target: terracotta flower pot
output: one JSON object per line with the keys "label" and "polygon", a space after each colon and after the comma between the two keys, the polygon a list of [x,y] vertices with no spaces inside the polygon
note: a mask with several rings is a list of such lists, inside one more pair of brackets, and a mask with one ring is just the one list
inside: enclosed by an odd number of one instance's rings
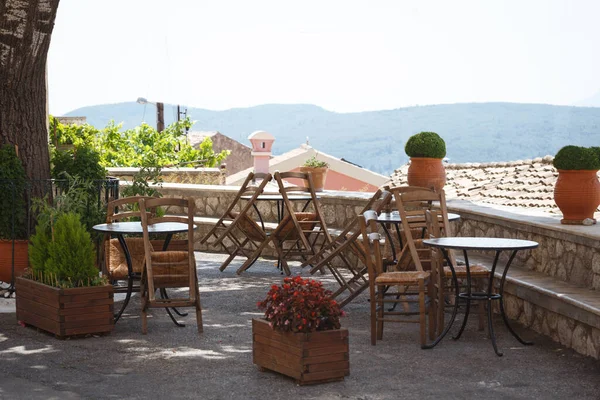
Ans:
{"label": "terracotta flower pot", "polygon": [[409,166],[407,178],[409,186],[416,186],[428,188],[432,188],[437,191],[443,189],[446,181],[446,176],[445,169],[442,163],[442,159],[434,158],[411,157],[411,162]]}
{"label": "terracotta flower pot", "polygon": [[315,167],[306,167],[302,166],[304,167],[300,167],[300,171],[304,173],[309,172],[312,174],[313,183],[315,188],[314,188],[316,192],[320,192],[324,190],[325,183],[326,179],[326,176],[328,169],[327,167],[313,168]]}
{"label": "terracotta flower pot", "polygon": [[[11,283],[12,271],[12,252],[13,240],[0,240],[0,281],[7,283]],[[14,240],[14,272],[15,278],[20,277],[28,266],[28,240]]]}
{"label": "terracotta flower pot", "polygon": [[600,183],[597,176],[597,171],[593,170],[558,170],[559,175],[555,185],[554,194],[554,199],[557,205],[563,214],[562,224],[582,224],[583,220],[587,218],[593,219],[595,211],[600,203]]}

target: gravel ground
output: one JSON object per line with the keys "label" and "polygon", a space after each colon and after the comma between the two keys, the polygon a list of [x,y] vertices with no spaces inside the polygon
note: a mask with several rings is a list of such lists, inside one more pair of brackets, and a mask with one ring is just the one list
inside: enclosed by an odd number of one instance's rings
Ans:
{"label": "gravel ground", "polygon": [[[341,322],[350,332],[350,375],[342,382],[300,387],[290,378],[271,372],[260,372],[252,362],[251,319],[261,317],[255,303],[262,299],[271,284],[280,282],[282,278],[271,261],[260,261],[242,276],[234,274],[242,260],[237,260],[222,273],[217,269],[225,257],[219,254],[197,253],[205,332],[198,336],[193,315],[183,318],[190,323],[184,328],[175,327],[163,310],[153,310],[148,322],[148,335],[142,335],[139,315],[140,305],[136,296],[110,335],[61,340],[32,328],[18,325],[9,300],[1,305],[5,312],[0,314],[0,398],[13,399],[128,399],[151,398],[206,399],[284,399],[301,397],[305,399],[387,399],[409,398],[462,399],[478,396],[488,399],[600,399],[600,362],[577,354],[531,331],[516,328],[524,337],[535,341],[535,346],[523,347],[504,329],[500,320],[495,323],[499,345],[504,351],[504,357],[497,357],[484,333],[476,331],[476,318],[472,318],[462,338],[457,341],[447,338],[433,350],[421,350],[418,345],[418,324],[393,324],[386,327],[384,339],[375,346],[370,345],[367,295],[363,294],[346,307],[347,317]],[[308,276],[308,271],[292,263],[292,273]],[[330,275],[318,276],[329,288],[335,286]]]}

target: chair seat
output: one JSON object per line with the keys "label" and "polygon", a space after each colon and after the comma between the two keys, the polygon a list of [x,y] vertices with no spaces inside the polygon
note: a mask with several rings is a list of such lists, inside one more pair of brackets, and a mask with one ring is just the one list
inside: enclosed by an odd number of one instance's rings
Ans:
{"label": "chair seat", "polygon": [[386,272],[378,275],[375,279],[375,284],[398,284],[417,283],[421,280],[427,280],[430,276],[430,271],[396,271],[394,272]]}
{"label": "chair seat", "polygon": [[[122,280],[128,278],[128,270],[126,258],[118,239],[110,239],[105,245],[110,261],[107,266],[110,280]],[[142,238],[127,238],[125,239],[131,258],[133,272],[138,274],[142,272],[143,269],[145,256],[144,251],[144,243]]]}
{"label": "chair seat", "polygon": [[[294,229],[295,229],[294,224],[290,216],[291,215],[286,215],[280,223],[281,229],[276,233],[275,237],[279,239],[283,239],[290,240],[296,239],[298,236]],[[316,224],[317,214],[310,212],[296,212],[295,215],[303,231],[312,231]]]}
{"label": "chair seat", "polygon": [[[489,276],[490,271],[482,265],[477,264],[470,266],[470,273],[472,277],[485,277]],[[467,275],[466,270],[466,266],[456,266],[455,269],[456,276],[459,278],[466,278]],[[445,266],[444,271],[445,277],[452,277],[452,273],[450,267]]]}
{"label": "chair seat", "polygon": [[[251,217],[246,214],[243,214],[239,221],[239,228],[246,236],[252,240],[256,241],[260,241],[264,240],[266,236],[265,233],[257,223]],[[233,211],[228,214],[232,219],[236,219],[239,214],[238,212],[233,212]]]}

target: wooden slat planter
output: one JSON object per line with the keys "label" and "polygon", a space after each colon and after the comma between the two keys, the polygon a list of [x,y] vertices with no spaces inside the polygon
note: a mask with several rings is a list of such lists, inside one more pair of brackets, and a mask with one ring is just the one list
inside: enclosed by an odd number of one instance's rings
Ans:
{"label": "wooden slat planter", "polygon": [[110,333],[114,327],[113,304],[113,285],[62,289],[53,287],[31,280],[23,278],[16,278],[16,308],[17,320],[54,334],[60,338],[73,335]]}
{"label": "wooden slat planter", "polygon": [[267,321],[260,319],[253,319],[252,323],[253,337],[253,362],[263,370],[268,369],[294,378],[300,385],[321,383],[344,380],[344,376],[349,375],[349,353],[348,330],[344,329],[314,332],[310,333],[298,333],[284,332],[272,329]]}

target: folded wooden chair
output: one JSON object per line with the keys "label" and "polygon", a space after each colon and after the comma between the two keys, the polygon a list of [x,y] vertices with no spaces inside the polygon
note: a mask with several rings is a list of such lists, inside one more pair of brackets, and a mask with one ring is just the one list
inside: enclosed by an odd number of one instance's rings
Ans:
{"label": "folded wooden chair", "polygon": [[[360,237],[361,233],[359,218],[364,212],[373,209],[378,215],[383,208],[388,206],[392,198],[391,193],[385,190],[378,189],[360,212],[330,244],[326,245],[314,256],[304,263],[313,265],[309,273],[313,274],[327,267],[340,286],[332,295],[341,307],[345,306],[369,286],[365,251]],[[358,262],[354,264],[349,261],[347,255],[353,253]]]}
{"label": "folded wooden chair", "polygon": [[[300,257],[302,261],[306,261],[317,253],[321,247],[332,242],[314,188],[311,173],[293,172],[285,172],[281,173],[277,171],[274,175],[279,187],[279,191],[283,198],[284,216],[274,231],[269,234],[252,255],[238,270],[238,274],[246,270],[251,264],[251,259],[258,257],[265,247],[272,242],[278,254],[279,262],[283,271],[289,276],[291,272],[287,262],[291,257]],[[295,194],[309,194],[310,202],[303,211],[297,211],[289,197]],[[303,180],[304,186],[289,185],[285,180],[290,178]]]}
{"label": "folded wooden chair", "polygon": [[[452,283],[452,272],[445,259],[441,250],[437,248],[432,248],[432,273],[436,275],[437,296],[434,300],[437,316],[437,326],[438,334],[442,333],[445,323],[445,308],[452,305],[446,299],[454,299],[453,293],[455,289]],[[468,280],[472,279],[472,287],[479,292],[483,292],[490,272],[485,266],[474,264],[469,267],[470,277],[467,276],[466,266],[458,266],[453,255],[449,255],[455,267],[456,276],[463,284],[468,285]],[[444,221],[440,212],[435,210],[427,210],[426,216],[428,236],[431,238],[437,238],[441,237],[444,230]],[[485,320],[485,303],[481,301],[477,303],[479,314],[479,322],[478,329],[483,331]]]}
{"label": "folded wooden chair", "polygon": [[[221,246],[230,256],[220,265],[220,271],[224,270],[236,256],[250,257],[267,236],[261,226],[256,223],[254,214],[257,197],[263,193],[265,187],[272,178],[271,174],[257,173],[250,172],[234,199],[219,220],[201,240],[200,243],[204,243],[213,238],[212,246]],[[255,261],[258,256],[251,260],[251,263]],[[260,214],[256,213],[259,218]]]}
{"label": "folded wooden chair", "polygon": [[[378,231],[377,214],[376,210],[369,210],[363,214],[359,220],[361,228],[363,242],[366,253],[366,260],[369,280],[371,341],[372,345],[383,338],[384,322],[397,322],[418,323],[420,327],[420,342],[422,347],[426,346],[427,341],[426,334],[428,325],[430,338],[433,338],[435,331],[435,312],[430,303],[426,301],[426,295],[430,296],[433,289],[432,281],[430,272],[419,269],[412,271],[397,271],[387,272],[384,266],[382,249],[383,241]],[[411,287],[416,288],[416,299],[400,299],[395,289],[399,287]],[[417,304],[418,310],[396,311],[388,306],[399,302]],[[407,315],[418,315],[418,319],[412,318]]]}
{"label": "folded wooden chair", "polygon": [[[203,332],[202,315],[194,249],[194,214],[195,204],[192,198],[183,199],[177,198],[159,198],[155,199],[140,199],[140,210],[148,210],[158,207],[175,207],[184,215],[156,217],[141,211],[145,258],[145,264],[142,274],[140,291],[142,303],[142,333],[147,334],[147,314],[148,308],[195,307],[198,332]],[[187,245],[185,250],[155,251],[149,237],[149,229],[152,225],[166,222],[187,224]],[[186,288],[186,291],[176,291],[177,297],[170,296],[156,297],[156,289]]]}

